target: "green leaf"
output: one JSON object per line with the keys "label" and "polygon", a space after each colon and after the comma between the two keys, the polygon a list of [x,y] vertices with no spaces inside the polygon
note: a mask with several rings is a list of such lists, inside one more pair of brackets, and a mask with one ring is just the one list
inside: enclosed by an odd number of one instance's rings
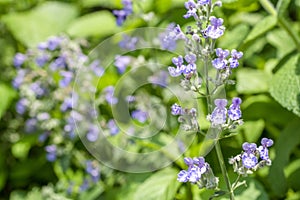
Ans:
{"label": "green leaf", "polygon": [[246,39],[245,39],[244,43],[250,42],[250,41],[254,40],[268,31],[274,27],[277,23],[277,18],[273,16],[267,16],[262,20],[257,23],[253,28]]}
{"label": "green leaf", "polygon": [[236,200],[264,200],[269,199],[268,195],[265,190],[262,184],[253,178],[245,178],[247,182],[247,188],[243,187],[240,187],[235,191],[236,195]]}
{"label": "green leaf", "polygon": [[281,58],[283,57],[297,48],[296,47],[295,43],[287,33],[287,32],[281,29],[277,29],[268,33],[266,37],[268,43],[269,43],[274,46],[277,50],[277,57]]}
{"label": "green leaf", "polygon": [[287,181],[283,170],[285,166],[289,163],[290,154],[292,153],[293,149],[297,147],[300,143],[300,128],[299,123],[300,125],[300,119],[297,118],[288,124],[279,137],[275,142],[275,152],[276,156],[270,168],[270,170],[268,178],[269,183],[273,183],[269,185],[277,196],[283,196],[286,192],[288,188],[287,183]]}
{"label": "green leaf", "polygon": [[238,128],[238,130],[237,130],[239,134],[235,137],[238,141],[239,142],[239,146],[241,146],[241,145],[244,141],[256,143],[260,137],[264,129],[265,125],[265,124],[264,120],[260,119],[261,120],[253,121],[245,121],[243,125]]}
{"label": "green leaf", "polygon": [[70,35],[77,37],[82,37],[97,36],[101,37],[109,35],[117,32],[118,28],[116,24],[116,20],[112,13],[111,13],[107,11],[101,11],[85,15],[79,18],[70,25],[67,31]]}
{"label": "green leaf", "polygon": [[30,149],[31,145],[30,143],[21,141],[12,145],[12,153],[15,158],[24,159],[26,158]]}
{"label": "green leaf", "polygon": [[250,69],[246,68],[242,68],[237,71],[237,91],[242,94],[253,94],[258,93],[267,92],[269,88],[269,82],[270,78],[269,74],[268,74],[261,70]]}
{"label": "green leaf", "polygon": [[69,4],[56,1],[51,2],[46,2],[31,10],[27,12],[17,13],[13,13],[3,16],[2,20],[7,26],[17,40],[29,47],[34,47],[40,42],[46,40],[49,36],[58,34],[64,31],[69,23],[79,14],[75,6]]}
{"label": "green leaf", "polygon": [[277,101],[284,107],[291,111],[297,115],[300,116],[300,59],[300,55],[298,54],[297,54],[290,57],[277,72],[273,77],[271,83],[270,92],[273,97]]}
{"label": "green leaf", "polygon": [[239,46],[244,40],[248,34],[249,32],[249,26],[245,24],[241,24],[236,26],[231,30],[227,30],[225,35],[221,38],[220,43],[219,42],[220,47],[231,49],[235,49],[239,47]]}
{"label": "green leaf", "polygon": [[138,187],[136,191],[134,196],[134,200],[138,200],[145,199],[146,196],[148,200],[155,200],[160,199],[169,200],[174,199],[177,190],[180,185],[180,183],[176,180],[177,178],[177,171],[173,169],[169,168],[168,168],[154,174],[142,184]]}
{"label": "green leaf", "polygon": [[164,13],[168,11],[168,9],[169,11],[172,5],[172,0],[156,0],[154,1],[155,5],[155,9],[160,13]]}
{"label": "green leaf", "polygon": [[292,0],[279,0],[276,6],[276,11],[277,9],[278,16],[283,16],[289,5],[291,1]]}
{"label": "green leaf", "polygon": [[8,86],[4,84],[0,84],[0,92],[2,99],[1,97],[0,110],[0,120],[2,116],[9,107],[11,102],[16,96],[16,91],[10,87],[8,87]]}

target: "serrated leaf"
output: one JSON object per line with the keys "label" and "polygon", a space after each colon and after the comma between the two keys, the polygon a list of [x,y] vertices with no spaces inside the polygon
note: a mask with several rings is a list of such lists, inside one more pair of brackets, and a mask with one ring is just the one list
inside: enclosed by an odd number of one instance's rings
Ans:
{"label": "serrated leaf", "polygon": [[16,94],[16,91],[9,87],[4,84],[0,84],[0,92],[2,99],[1,97],[0,110],[0,120],[1,118],[4,113],[8,108],[10,105],[11,101],[15,98]]}
{"label": "serrated leaf", "polygon": [[154,174],[142,184],[138,187],[136,191],[134,196],[134,200],[139,200],[147,198],[147,200],[155,200],[160,199],[169,200],[173,199],[180,184],[176,179],[177,179],[177,171],[173,169],[168,168]]}
{"label": "serrated leaf", "polygon": [[277,101],[284,107],[291,111],[297,115],[300,116],[300,59],[300,55],[296,53],[296,55],[290,57],[283,65],[273,77],[271,83],[270,92],[273,97]]}
{"label": "serrated leaf", "polygon": [[275,152],[276,156],[270,168],[269,176],[268,177],[268,181],[273,184],[270,184],[270,185],[274,193],[279,196],[283,196],[286,193],[287,189],[287,181],[283,170],[286,165],[289,161],[290,155],[294,148],[296,148],[298,144],[299,146],[300,140],[300,128],[299,123],[300,125],[300,121],[298,118],[293,121],[289,123],[280,135],[278,139],[275,142]]}
{"label": "serrated leaf", "polygon": [[251,94],[258,93],[267,92],[269,88],[269,82],[270,78],[269,74],[265,73],[264,71],[260,70],[251,69],[243,68],[244,69],[239,69],[237,72],[237,91],[242,94]]}
{"label": "serrated leaf", "polygon": [[85,15],[79,18],[70,25],[67,31],[70,35],[77,37],[81,37],[98,36],[103,37],[117,32],[118,28],[116,24],[116,20],[112,13],[111,13],[107,11],[101,11],[97,12]]}
{"label": "serrated leaf", "polygon": [[253,28],[246,39],[245,39],[244,43],[246,43],[255,39],[262,35],[274,27],[277,23],[277,18],[274,16],[267,16],[262,20],[257,23]]}
{"label": "serrated leaf", "polygon": [[51,1],[53,2],[46,2],[31,10],[27,12],[13,13],[3,16],[2,20],[7,26],[10,30],[16,39],[25,45],[29,47],[34,47],[40,42],[46,40],[49,36],[58,34],[65,30],[66,27],[78,14],[76,7],[66,3]]}
{"label": "serrated leaf", "polygon": [[284,15],[284,14],[288,7],[291,1],[292,0],[279,0],[276,6],[276,11],[277,9],[278,16],[280,16]]}

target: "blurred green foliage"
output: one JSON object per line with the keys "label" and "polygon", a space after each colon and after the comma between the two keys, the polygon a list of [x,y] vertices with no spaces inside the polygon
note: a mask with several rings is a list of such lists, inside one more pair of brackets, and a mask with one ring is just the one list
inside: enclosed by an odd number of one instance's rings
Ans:
{"label": "blurred green foliage", "polygon": [[[271,167],[258,173],[247,179],[248,187],[237,192],[237,199],[286,199],[293,200],[300,199],[300,118],[300,42],[300,0],[273,0],[273,7],[264,0],[223,0],[223,8],[217,10],[217,15],[224,18],[227,29],[225,35],[220,40],[218,46],[226,48],[235,48],[244,51],[243,68],[238,69],[234,75],[237,82],[236,86],[228,86],[227,91],[230,97],[238,95],[242,97],[243,101],[242,107],[245,124],[238,130],[239,134],[221,142],[225,159],[240,152],[240,147],[244,141],[257,142],[262,137],[270,137],[276,142],[270,153],[274,163]],[[17,52],[24,52],[26,48],[35,46],[49,36],[65,33],[73,38],[82,37],[87,38],[91,44],[91,48],[109,36],[123,30],[115,25],[115,18],[110,11],[121,7],[120,0],[71,0],[57,1],[35,0],[0,0],[0,93],[1,97],[0,104],[0,192],[0,199],[9,199],[13,200],[26,199],[73,199],[65,194],[57,183],[64,175],[57,177],[57,169],[53,169],[51,164],[46,162],[43,147],[35,141],[37,137],[18,132],[18,128],[23,126],[24,120],[15,113],[15,105],[18,95],[11,86],[11,82],[16,73],[15,69],[12,65],[13,56]],[[141,174],[133,175],[109,170],[105,171],[104,181],[76,198],[85,200],[100,199],[207,199],[213,192],[200,190],[190,185],[183,187],[176,180],[176,175],[180,167],[180,162],[153,174]],[[151,22],[151,26],[164,27],[169,23],[173,21],[182,25],[189,22],[181,18],[185,11],[183,7],[184,0],[148,0],[143,6],[144,11],[154,11],[159,18]],[[127,23],[125,29],[135,28],[146,25],[142,22],[133,20]],[[196,156],[198,152],[197,141],[186,154]],[[218,166],[216,157],[212,151],[212,156],[208,160]],[[216,174],[221,172],[216,168]]]}

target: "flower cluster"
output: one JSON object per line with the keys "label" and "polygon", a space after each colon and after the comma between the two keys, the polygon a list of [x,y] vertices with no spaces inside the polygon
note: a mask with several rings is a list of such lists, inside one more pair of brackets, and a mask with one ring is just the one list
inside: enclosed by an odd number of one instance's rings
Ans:
{"label": "flower cluster", "polygon": [[[181,75],[182,74],[186,76],[192,76],[190,75],[196,71],[196,66],[195,62],[197,61],[197,58],[195,54],[191,53],[189,54],[187,54],[184,58],[184,60],[183,61],[183,57],[182,56],[174,57],[172,60],[173,64],[177,67],[176,68],[172,67],[168,67],[169,72],[172,77],[176,77]],[[188,64],[184,64],[184,61],[185,60],[187,63]]]}
{"label": "flower cluster", "polygon": [[116,21],[118,26],[122,26],[127,17],[133,13],[133,7],[132,0],[122,0],[122,5],[124,6],[123,9],[119,10],[113,10],[113,14],[117,17],[117,21]]}
{"label": "flower cluster", "polygon": [[250,143],[246,142],[242,145],[243,151],[242,153],[234,157],[229,159],[229,163],[233,165],[234,171],[238,173],[238,174],[245,175],[250,174],[254,171],[265,166],[269,166],[271,165],[271,161],[269,157],[269,152],[268,147],[272,146],[273,144],[273,139],[263,138],[262,137],[261,144],[258,148],[255,143]]}
{"label": "flower cluster", "polygon": [[199,129],[199,125],[197,119],[197,112],[195,108],[187,109],[182,107],[175,103],[171,107],[171,111],[172,115],[179,116],[178,118],[178,122],[181,123],[181,128],[187,131],[198,131]]}
{"label": "flower cluster", "polygon": [[214,176],[212,169],[211,169],[209,164],[207,163],[203,157],[195,158],[191,158],[187,157],[183,159],[188,168],[187,170],[181,170],[178,174],[178,178],[176,179],[180,182],[190,182],[194,184],[197,184],[199,188],[215,189],[218,185],[219,180],[218,178]]}
{"label": "flower cluster", "polygon": [[225,129],[231,129],[235,128],[236,125],[238,125],[242,124],[240,105],[242,101],[241,100],[240,98],[236,97],[235,96],[232,100],[232,104],[230,105],[228,111],[226,107],[227,105],[227,100],[225,99],[215,99],[215,102],[214,100],[215,106],[216,106],[211,114],[207,116],[208,120],[212,123],[212,127],[219,127]]}

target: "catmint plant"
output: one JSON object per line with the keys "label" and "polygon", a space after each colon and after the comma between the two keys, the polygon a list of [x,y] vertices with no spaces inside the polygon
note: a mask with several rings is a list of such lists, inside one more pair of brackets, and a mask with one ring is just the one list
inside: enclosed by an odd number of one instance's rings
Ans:
{"label": "catmint plant", "polygon": [[[235,49],[231,50],[219,48],[216,48],[217,39],[223,36],[225,32],[224,20],[213,15],[214,8],[222,6],[221,0],[214,2],[210,0],[187,0],[184,5],[187,13],[182,16],[185,18],[193,18],[195,21],[195,26],[189,26],[184,33],[179,25],[168,27],[170,34],[165,34],[163,40],[165,49],[172,49],[177,40],[183,40],[185,43],[185,55],[178,55],[172,59],[173,66],[167,67],[171,77],[181,77],[180,85],[186,90],[195,92],[201,98],[205,98],[207,103],[208,112],[207,119],[211,124],[210,128],[217,133],[214,137],[215,142],[214,144],[221,169],[227,188],[227,192],[221,192],[218,186],[218,178],[214,177],[211,166],[201,157],[192,159],[187,157],[184,160],[189,169],[179,172],[177,180],[181,182],[189,182],[197,185],[201,188],[216,189],[215,197],[226,194],[230,195],[230,199],[234,199],[234,190],[242,184],[239,181],[241,175],[245,176],[252,173],[258,169],[271,164],[268,154],[268,149],[273,143],[272,139],[263,138],[261,144],[258,148],[254,143],[244,143],[242,153],[234,157],[229,159],[229,163],[233,165],[234,171],[239,175],[236,181],[232,185],[228,175],[219,140],[224,136],[225,132],[232,132],[238,126],[243,124],[241,108],[240,107],[242,100],[238,97],[234,97],[230,102],[225,98],[216,98],[223,85],[235,83],[230,78],[231,73],[240,65],[239,61],[244,54]],[[171,114],[177,116],[182,128],[189,131],[193,130],[202,134],[206,137],[211,137],[207,133],[203,133],[197,119],[197,110],[193,108],[189,109],[183,108],[176,103],[171,106]],[[210,74],[215,74],[214,77]]]}

